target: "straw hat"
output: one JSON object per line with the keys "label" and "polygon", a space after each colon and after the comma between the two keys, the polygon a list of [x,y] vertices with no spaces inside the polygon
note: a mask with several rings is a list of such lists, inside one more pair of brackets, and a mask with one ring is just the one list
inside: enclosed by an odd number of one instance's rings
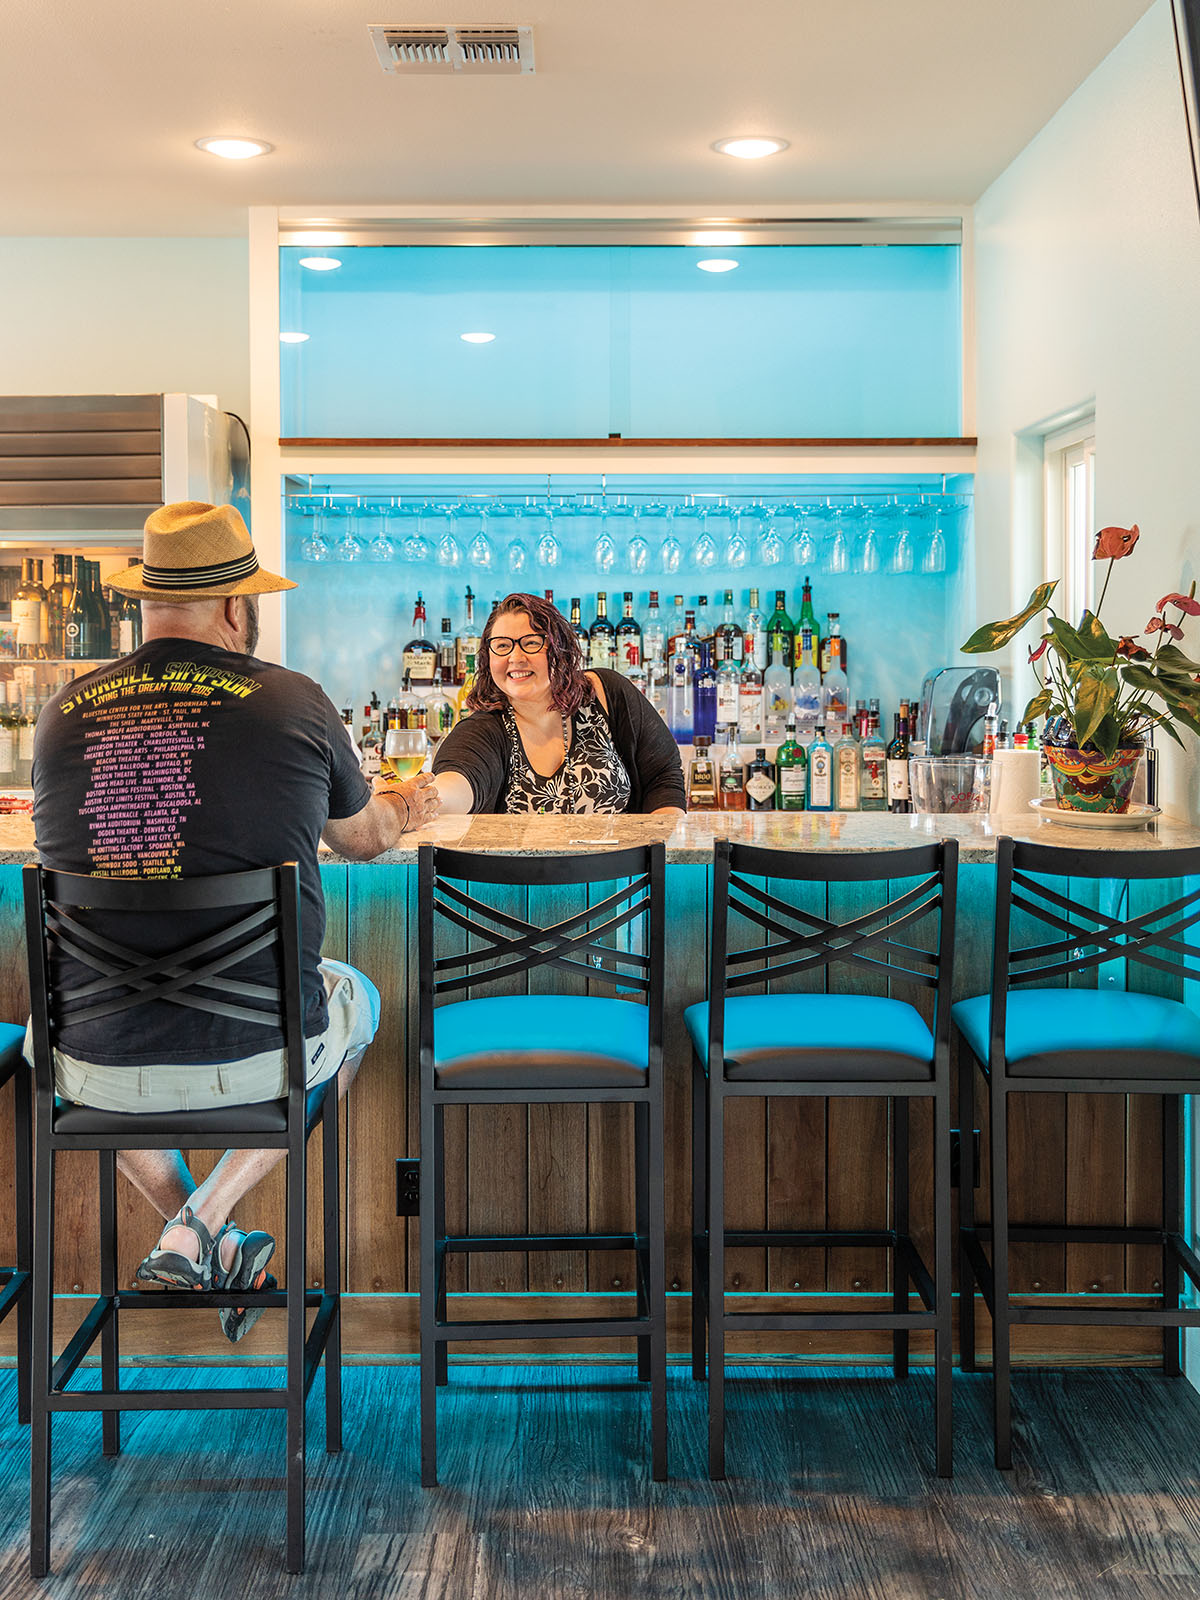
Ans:
{"label": "straw hat", "polygon": [[237,509],[230,505],[215,506],[204,502],[174,502],[152,512],[144,526],[144,561],[107,580],[116,591],[134,597],[172,603],[283,591],[296,587],[296,583],[260,568],[246,524]]}

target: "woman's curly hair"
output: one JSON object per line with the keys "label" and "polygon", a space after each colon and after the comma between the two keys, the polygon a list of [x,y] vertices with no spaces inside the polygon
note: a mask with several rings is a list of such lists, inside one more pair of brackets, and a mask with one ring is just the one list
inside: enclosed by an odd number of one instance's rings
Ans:
{"label": "woman's curly hair", "polygon": [[488,640],[498,618],[515,613],[528,613],[533,631],[545,634],[545,652],[548,664],[550,693],[553,704],[566,716],[573,716],[584,703],[595,697],[595,690],[587,677],[579,640],[569,622],[551,602],[527,593],[513,593],[504,598],[487,620],[482,633],[474,686],[467,697],[466,707],[469,712],[502,710],[510,703],[492,677]]}

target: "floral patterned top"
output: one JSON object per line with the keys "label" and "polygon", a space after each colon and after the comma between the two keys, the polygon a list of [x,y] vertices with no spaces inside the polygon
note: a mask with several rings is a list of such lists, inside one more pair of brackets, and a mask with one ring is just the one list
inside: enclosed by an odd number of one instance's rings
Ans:
{"label": "floral patterned top", "polygon": [[505,807],[508,814],[549,813],[573,813],[616,814],[628,811],[631,792],[630,776],[613,743],[608,721],[596,700],[584,704],[576,714],[570,748],[560,768],[550,776],[539,775],[532,768],[521,741],[515,716],[509,708],[502,714],[511,744],[510,774]]}

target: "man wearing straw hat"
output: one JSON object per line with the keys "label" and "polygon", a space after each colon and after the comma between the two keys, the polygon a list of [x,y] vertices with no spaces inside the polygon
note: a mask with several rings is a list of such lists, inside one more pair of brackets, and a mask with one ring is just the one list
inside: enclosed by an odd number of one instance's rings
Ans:
{"label": "man wearing straw hat", "polygon": [[[373,792],[361,775],[350,739],[330,701],[312,679],[256,658],[259,595],[291,589],[295,584],[260,567],[245,522],[234,507],[182,501],[154,511],[145,524],[144,562],[109,580],[114,589],[141,600],[145,643],[131,655],[104,665],[59,691],[38,719],[33,767],[34,817],[38,847],[46,866],[75,873],[154,878],[216,874],[295,860],[300,867],[305,1028],[310,1086],[335,1074],[344,1094],[379,1023],[379,994],[363,973],[319,955],[326,920],[316,854],[321,836],[340,856],[368,860],[437,814],[437,794],[428,775]],[[164,1002],[139,1008],[118,1036],[102,1023],[65,1024],[54,1052],[57,1087],[63,1098],[115,1111],[191,1110],[274,1099],[287,1092],[284,1052],[258,1023],[192,1013],[181,1028],[178,1008]],[[285,1152],[228,1150],[207,1179],[197,1185],[179,1151],[129,1151],[118,1156],[119,1167],[165,1219],[166,1228],[137,1271],[140,1281],[191,1288],[261,1288],[275,1243],[267,1233],[240,1229],[232,1219],[233,1209]],[[258,1313],[234,1307],[219,1313],[228,1338],[239,1340]],[[146,921],[148,947],[172,948],[172,932]]]}

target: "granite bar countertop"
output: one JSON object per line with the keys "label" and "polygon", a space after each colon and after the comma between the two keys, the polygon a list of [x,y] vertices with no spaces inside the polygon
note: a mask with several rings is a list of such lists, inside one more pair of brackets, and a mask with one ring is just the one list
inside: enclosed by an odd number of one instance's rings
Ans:
{"label": "granite bar countertop", "polygon": [[[962,863],[990,862],[999,835],[1073,848],[1157,850],[1200,846],[1200,828],[1160,817],[1151,826],[1133,829],[1075,827],[1032,815],[892,815],[888,813],[765,813],[694,813],[682,818],[639,816],[509,816],[443,817],[423,831],[405,836],[402,846],[376,859],[391,864],[414,863],[419,842],[509,854],[568,853],[582,848],[611,849],[664,839],[669,863],[704,864],[712,860],[713,839],[723,837],[766,846],[819,852],[887,850],[943,838],[957,838]],[[32,821],[27,815],[0,816],[0,864],[22,864],[36,860]],[[335,865],[346,859],[322,849],[321,863]]]}

